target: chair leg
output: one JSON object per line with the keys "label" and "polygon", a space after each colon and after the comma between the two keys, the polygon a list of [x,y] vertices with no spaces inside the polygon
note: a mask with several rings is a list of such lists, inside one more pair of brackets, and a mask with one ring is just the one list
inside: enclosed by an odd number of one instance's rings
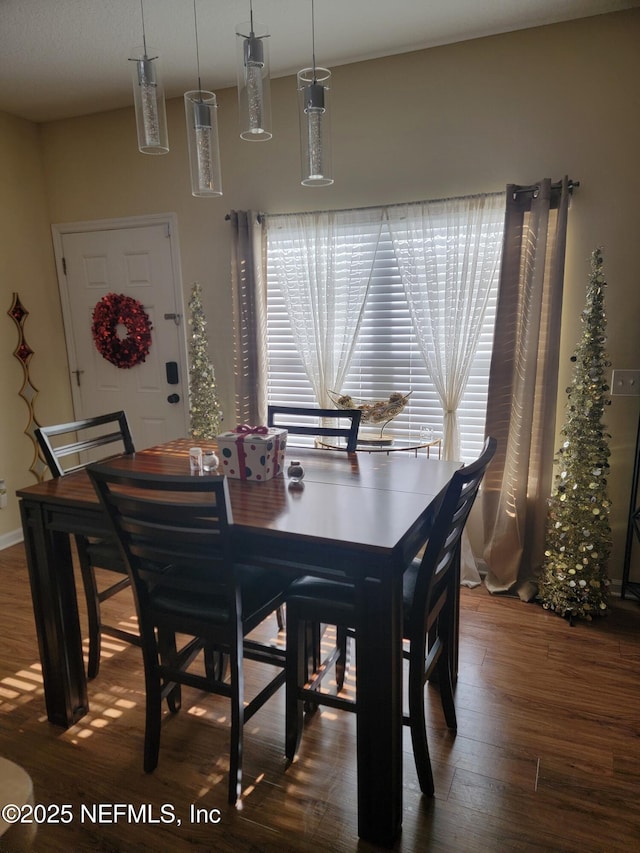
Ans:
{"label": "chair leg", "polygon": [[449,663],[448,651],[445,650],[440,657],[438,663],[438,683],[443,711],[448,728],[455,732],[457,731],[457,722],[452,680],[452,675]]}
{"label": "chair leg", "polygon": [[[311,675],[317,673],[322,662],[321,653],[322,625],[317,622],[311,622],[305,621],[302,629],[304,638],[304,650],[302,664],[303,667],[302,674],[298,676],[297,684],[302,685],[309,681]],[[304,714],[311,715],[317,711],[318,707],[318,703],[309,695],[303,703]]]}
{"label": "chair leg", "polygon": [[298,689],[305,683],[307,676],[307,626],[305,621],[298,618],[289,607],[287,615],[287,647],[285,671],[286,675],[285,724],[285,755],[289,763],[293,761],[298,750],[303,724],[303,703],[298,697]]}
{"label": "chair leg", "polygon": [[225,680],[229,662],[229,656],[223,652],[209,646],[205,646],[204,651],[204,658],[205,670],[208,680],[222,682]]}
{"label": "chair leg", "polygon": [[158,659],[156,649],[143,646],[143,654],[145,674],[146,702],[146,712],[144,746],[144,772],[149,773],[154,771],[158,763],[160,741],[162,708],[161,687],[161,680],[158,670]]}
{"label": "chair leg", "polygon": [[415,763],[421,791],[427,796],[432,797],[434,793],[434,784],[431,764],[427,740],[425,710],[424,691],[425,682],[424,677],[424,647],[420,655],[418,651],[410,656],[409,673],[408,698],[411,736]]}
{"label": "chair leg", "polygon": [[321,624],[317,622],[306,622],[306,650],[307,668],[306,673],[308,678],[310,673],[316,673],[318,670],[322,661],[321,650],[321,645],[323,629]]}
{"label": "chair leg", "polygon": [[244,727],[244,672],[242,662],[243,646],[242,629],[238,625],[235,647],[231,649],[229,655],[231,667],[231,684],[235,686],[231,692],[231,742],[229,750],[229,787],[228,802],[234,806],[242,792],[242,739]]}
{"label": "chair leg", "polygon": [[243,658],[243,639],[242,628],[239,624],[236,629],[236,639],[230,649],[231,683],[233,687],[231,694],[231,719],[230,758],[228,800],[229,804],[234,805],[242,793],[242,762],[244,715],[244,681]]}
{"label": "chair leg", "polygon": [[285,626],[285,621],[284,608],[282,605],[277,608],[276,613],[277,624],[279,632],[284,630]]}
{"label": "chair leg", "polygon": [[[162,662],[168,665],[176,665],[177,659],[177,651],[175,633],[163,629],[158,629],[158,651]],[[172,714],[177,714],[181,707],[181,684],[175,683],[170,691],[166,696],[168,708]]]}
{"label": "chair leg", "polygon": [[100,663],[101,647],[101,630],[102,630],[99,599],[95,573],[88,556],[87,547],[87,540],[82,536],[77,536],[76,544],[86,603],[88,623],[89,654],[87,668],[87,679],[93,679],[98,675]]}
{"label": "chair leg", "polygon": [[336,626],[336,646],[338,650],[338,655],[335,666],[337,687],[338,693],[343,689],[348,662],[348,632],[346,627],[340,626]]}
{"label": "chair leg", "polygon": [[447,725],[453,732],[457,732],[457,723],[454,696],[454,684],[456,683],[457,667],[452,655],[452,644],[454,640],[452,632],[455,617],[450,608],[445,607],[440,615],[439,626],[442,648],[436,664],[437,682],[439,688],[442,707]]}
{"label": "chair leg", "polygon": [[451,682],[454,687],[457,683],[458,677],[459,655],[460,590],[460,545],[457,550],[456,561],[456,569],[452,576],[451,581],[450,596],[451,606],[448,618],[448,652],[449,664],[451,675]]}

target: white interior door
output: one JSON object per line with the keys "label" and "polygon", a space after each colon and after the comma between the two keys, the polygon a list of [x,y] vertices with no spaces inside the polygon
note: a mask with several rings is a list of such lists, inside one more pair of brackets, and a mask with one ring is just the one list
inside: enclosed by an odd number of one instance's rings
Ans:
{"label": "white interior door", "polygon": [[[127,415],[137,448],[146,447],[188,435],[188,378],[183,303],[175,222],[168,216],[141,219],[53,226],[75,414],[78,419],[123,409]],[[100,299],[108,293],[124,294],[141,302],[152,323],[152,344],[145,361],[130,368],[119,368],[103,358],[96,348],[91,331],[93,309]],[[175,369],[166,366],[175,363]]]}

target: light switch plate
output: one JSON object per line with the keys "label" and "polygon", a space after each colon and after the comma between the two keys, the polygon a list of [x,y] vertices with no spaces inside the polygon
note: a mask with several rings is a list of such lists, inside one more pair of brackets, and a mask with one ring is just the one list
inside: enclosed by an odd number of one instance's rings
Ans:
{"label": "light switch plate", "polygon": [[640,396],[640,370],[612,370],[611,394],[614,395]]}

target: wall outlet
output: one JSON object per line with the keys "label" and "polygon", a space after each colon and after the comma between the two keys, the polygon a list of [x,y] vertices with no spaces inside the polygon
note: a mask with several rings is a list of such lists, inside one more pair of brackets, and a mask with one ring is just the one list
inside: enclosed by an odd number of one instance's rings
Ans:
{"label": "wall outlet", "polygon": [[0,479],[0,509],[3,509],[7,507],[7,494],[5,480]]}
{"label": "wall outlet", "polygon": [[640,396],[640,370],[612,370],[611,394],[615,395]]}

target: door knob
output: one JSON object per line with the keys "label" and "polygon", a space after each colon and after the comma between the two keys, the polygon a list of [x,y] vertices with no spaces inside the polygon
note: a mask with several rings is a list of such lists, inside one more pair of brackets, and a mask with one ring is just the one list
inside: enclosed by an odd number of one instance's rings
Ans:
{"label": "door knob", "polygon": [[172,404],[178,403],[180,401],[180,397],[178,394],[174,393],[172,394],[171,394],[167,397],[167,401]]}

